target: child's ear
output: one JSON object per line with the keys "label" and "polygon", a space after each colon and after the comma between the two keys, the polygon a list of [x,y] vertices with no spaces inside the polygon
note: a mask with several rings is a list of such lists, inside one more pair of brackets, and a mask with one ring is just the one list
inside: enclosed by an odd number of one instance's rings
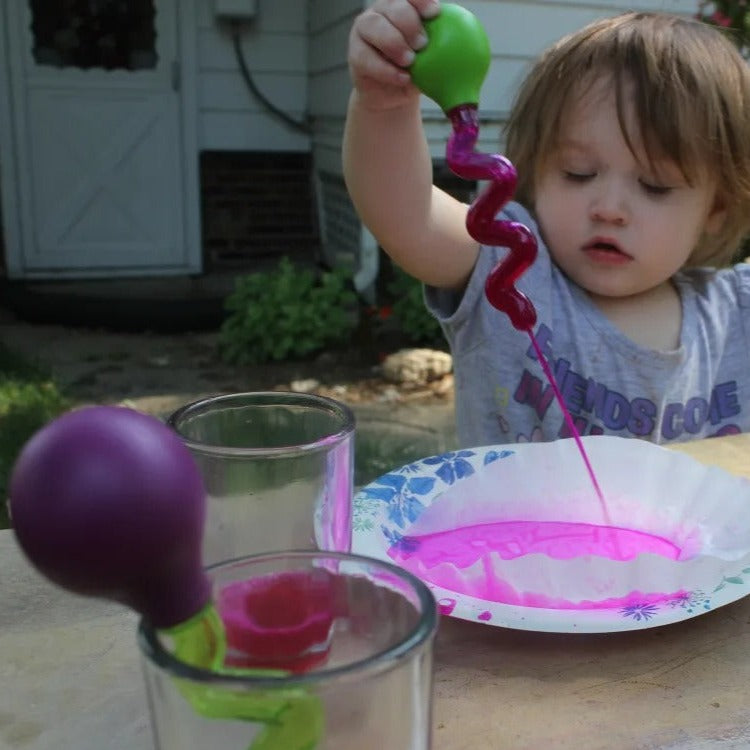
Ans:
{"label": "child's ear", "polygon": [[727,216],[726,202],[723,196],[716,194],[713,205],[707,217],[704,228],[704,232],[709,235],[716,235],[723,229]]}

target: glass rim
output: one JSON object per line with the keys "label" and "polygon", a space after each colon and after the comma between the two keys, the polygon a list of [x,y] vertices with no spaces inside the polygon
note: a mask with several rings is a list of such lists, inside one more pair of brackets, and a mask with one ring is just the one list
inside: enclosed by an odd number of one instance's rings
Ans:
{"label": "glass rim", "polygon": [[415,626],[394,644],[353,662],[326,669],[314,669],[306,673],[290,673],[280,676],[225,675],[210,669],[189,665],[174,656],[162,646],[157,635],[157,629],[144,617],[139,618],[137,637],[140,652],[148,661],[174,678],[180,678],[204,684],[220,684],[230,687],[248,686],[260,689],[275,689],[299,686],[308,686],[334,680],[359,673],[377,674],[396,668],[405,656],[420,649],[435,635],[438,623],[438,605],[431,591],[423,581],[407,570],[387,561],[358,554],[318,550],[291,550],[287,551],[260,553],[227,560],[208,567],[206,572],[241,562],[259,563],[281,558],[308,559],[317,557],[342,562],[353,562],[381,568],[409,585],[417,597],[420,607],[419,618]]}
{"label": "glass rim", "polygon": [[[165,422],[180,438],[189,450],[196,452],[242,457],[270,457],[312,452],[329,448],[342,442],[353,435],[356,424],[356,418],[352,409],[344,403],[322,395],[291,391],[246,391],[204,397],[179,407],[166,418]],[[295,444],[266,447],[242,447],[221,445],[214,442],[205,442],[186,436],[179,428],[180,421],[190,416],[206,411],[217,404],[222,405],[268,406],[273,405],[285,406],[294,405],[320,409],[333,414],[339,419],[341,426],[337,431],[317,440]]]}

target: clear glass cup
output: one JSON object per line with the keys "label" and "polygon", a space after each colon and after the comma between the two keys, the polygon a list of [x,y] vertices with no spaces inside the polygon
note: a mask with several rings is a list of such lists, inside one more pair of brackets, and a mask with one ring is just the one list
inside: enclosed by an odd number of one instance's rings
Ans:
{"label": "clear glass cup", "polygon": [[[172,632],[157,631],[142,619],[138,635],[156,747],[163,750],[429,750],[431,731],[432,651],[438,616],[435,601],[425,583],[393,564],[351,554],[303,551],[257,555],[219,564],[208,569],[213,588],[213,603],[222,621],[227,649],[223,668],[241,670],[235,674],[221,674],[221,669],[190,666],[175,656]],[[249,669],[278,671],[252,673]]]}
{"label": "clear glass cup", "polygon": [[316,549],[346,551],[351,550],[351,508],[353,477],[355,416],[347,406],[332,399],[310,394],[287,392],[247,392],[206,398],[181,407],[166,422],[178,433],[198,464],[206,486],[208,497],[202,559],[206,565],[249,554],[288,549]]}

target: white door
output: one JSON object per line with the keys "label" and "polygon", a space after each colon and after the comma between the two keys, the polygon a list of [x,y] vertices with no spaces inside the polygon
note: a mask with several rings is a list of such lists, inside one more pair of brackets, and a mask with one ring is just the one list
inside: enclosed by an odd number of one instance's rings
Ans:
{"label": "white door", "polygon": [[[178,23],[195,20],[177,17],[189,4],[181,0],[34,0],[7,0],[3,5],[12,133],[3,135],[3,191],[16,190],[3,205],[18,213],[17,222],[7,221],[6,254],[9,276],[17,278],[72,278],[199,272],[201,261],[198,220],[197,157],[195,150],[195,111],[188,107],[181,92]],[[14,161],[12,173],[7,161]]]}

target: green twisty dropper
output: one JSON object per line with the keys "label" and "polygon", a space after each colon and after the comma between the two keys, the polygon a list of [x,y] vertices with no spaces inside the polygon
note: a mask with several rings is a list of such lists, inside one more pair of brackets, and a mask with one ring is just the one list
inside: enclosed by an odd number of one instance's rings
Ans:
{"label": "green twisty dropper", "polygon": [[439,16],[424,23],[429,43],[417,54],[410,71],[414,84],[441,107],[452,123],[453,129],[446,148],[446,159],[449,166],[457,175],[470,180],[490,180],[490,184],[469,209],[466,224],[468,233],[481,244],[509,247],[510,252],[489,274],[485,287],[486,296],[492,305],[508,315],[514,327],[523,331],[531,331],[536,321],[536,313],[531,301],[514,287],[514,282],[535,260],[537,249],[535,237],[524,225],[513,222],[495,220],[496,215],[514,193],[517,180],[515,168],[504,156],[474,151],[479,132],[478,106],[481,88],[489,68],[491,56],[488,37],[479,20],[465,8],[454,4],[443,4]]}
{"label": "green twisty dropper", "polygon": [[508,254],[498,262],[485,281],[485,294],[491,305],[507,315],[515,329],[527,332],[541,366],[562,411],[568,431],[575,440],[603,512],[604,520],[609,523],[609,515],[604,497],[574,422],[555,380],[550,366],[533,333],[537,318],[536,310],[527,296],[515,288],[515,282],[533,263],[537,254],[537,243],[533,233],[524,224],[496,218],[501,209],[514,195],[518,175],[510,161],[502,155],[474,151],[479,132],[478,107],[480,91],[490,64],[490,46],[486,32],[476,17],[463,7],[453,4],[443,4],[439,16],[424,23],[429,43],[417,54],[410,71],[414,84],[441,107],[452,123],[453,129],[446,148],[446,160],[451,170],[464,179],[491,181],[487,187],[472,204],[467,214],[466,225],[469,235],[482,245],[508,248]]}

